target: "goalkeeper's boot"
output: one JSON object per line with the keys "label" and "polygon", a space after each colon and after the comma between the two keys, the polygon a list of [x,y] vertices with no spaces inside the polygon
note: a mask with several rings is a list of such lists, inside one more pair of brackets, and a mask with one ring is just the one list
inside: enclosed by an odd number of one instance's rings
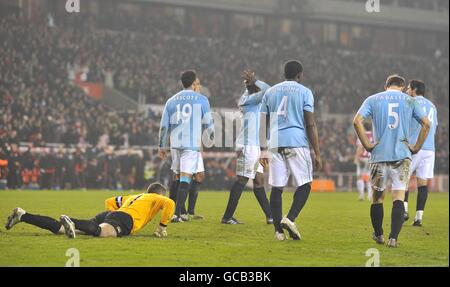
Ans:
{"label": "goalkeeper's boot", "polygon": [[385,242],[384,235],[382,234],[378,236],[375,235],[375,233],[373,233],[372,238],[377,244],[384,244]]}
{"label": "goalkeeper's boot", "polygon": [[10,216],[8,216],[7,223],[5,224],[5,228],[8,230],[12,228],[15,225],[20,222],[22,215],[26,213],[26,211],[19,207],[17,208],[15,208]]}
{"label": "goalkeeper's boot", "polygon": [[64,227],[65,233],[68,238],[72,238],[71,239],[76,237],[75,226],[75,225],[71,219],[66,215],[61,215],[60,218],[60,222]]}
{"label": "goalkeeper's boot", "polygon": [[418,219],[415,219],[412,225],[413,226],[418,227],[422,227],[422,220]]}
{"label": "goalkeeper's boot", "polygon": [[295,224],[295,223],[290,220],[285,216],[281,221],[281,227],[289,232],[289,236],[294,240],[301,240],[301,236]]}

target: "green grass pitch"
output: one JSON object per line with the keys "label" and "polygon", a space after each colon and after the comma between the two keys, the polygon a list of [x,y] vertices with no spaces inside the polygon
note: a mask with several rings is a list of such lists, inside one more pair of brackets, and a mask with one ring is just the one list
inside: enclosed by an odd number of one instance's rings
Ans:
{"label": "green grass pitch", "polygon": [[[0,228],[0,266],[66,266],[66,249],[77,248],[80,253],[80,266],[276,266],[351,266],[364,267],[367,261],[366,250],[376,248],[380,251],[380,266],[449,266],[449,193],[430,193],[424,217],[424,228],[411,227],[411,220],[404,225],[399,239],[400,247],[393,250],[376,244],[370,239],[372,230],[369,215],[370,202],[358,202],[356,193],[312,193],[307,204],[296,222],[303,237],[302,241],[275,241],[273,227],[264,223],[265,219],[252,192],[244,192],[235,216],[246,223],[242,225],[221,225],[220,220],[225,208],[228,196],[228,192],[200,192],[196,212],[205,216],[204,220],[168,225],[169,238],[160,239],[152,236],[160,218],[155,218],[136,236],[104,239],[80,236],[72,241],[61,235],[57,236],[24,223],[17,224],[12,230],[6,231],[3,224],[13,208],[20,206],[31,213],[47,215],[57,218],[62,214],[83,218],[90,218],[103,210],[104,199],[122,193],[102,191],[0,191],[0,217],[3,222]],[[384,227],[387,236],[390,228],[391,197],[386,195]],[[286,191],[283,196],[283,211],[287,212],[294,194]],[[414,216],[416,194],[411,194],[410,213]]]}

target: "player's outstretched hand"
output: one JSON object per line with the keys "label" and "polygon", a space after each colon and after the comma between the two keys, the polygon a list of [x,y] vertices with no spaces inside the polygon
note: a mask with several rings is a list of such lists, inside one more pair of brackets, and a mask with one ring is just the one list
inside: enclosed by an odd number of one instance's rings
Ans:
{"label": "player's outstretched hand", "polygon": [[159,238],[167,237],[168,233],[167,232],[166,227],[159,225],[155,232],[154,233],[155,236]]}

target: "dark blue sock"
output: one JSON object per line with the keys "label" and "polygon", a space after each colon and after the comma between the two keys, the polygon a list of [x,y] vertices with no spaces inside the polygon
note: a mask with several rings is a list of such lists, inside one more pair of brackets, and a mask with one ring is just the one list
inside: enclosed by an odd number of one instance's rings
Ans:
{"label": "dark blue sock", "polygon": [[264,187],[254,187],[253,191],[258,201],[258,202],[262,209],[265,214],[266,218],[272,218],[272,213],[271,213],[269,201],[266,194]]}
{"label": "dark blue sock", "polygon": [[408,189],[405,193],[405,197],[404,202],[408,202],[409,198],[409,191]]}
{"label": "dark blue sock", "polygon": [[416,211],[421,210],[423,211],[424,210],[428,195],[428,187],[426,186],[420,186],[422,187],[418,187],[417,203],[416,210]]}
{"label": "dark blue sock", "polygon": [[75,229],[79,230],[89,235],[97,237],[100,236],[101,232],[101,227],[95,221],[91,220],[80,220],[72,218],[70,218],[75,225]]}
{"label": "dark blue sock", "polygon": [[291,208],[287,216],[287,218],[293,222],[294,222],[303,208],[306,203],[310,193],[311,187],[312,186],[308,183],[297,188],[297,189],[294,195],[293,202],[291,206]]}
{"label": "dark blue sock", "polygon": [[391,219],[391,232],[388,238],[397,239],[400,232],[404,221],[404,217],[403,216],[405,211],[404,206],[404,202],[400,200],[396,200],[393,204]]}
{"label": "dark blue sock", "polygon": [[270,196],[270,206],[273,218],[274,223],[275,231],[282,232],[283,232],[283,230],[280,223],[282,218],[282,195],[283,189],[275,187],[272,187],[271,193]]}
{"label": "dark blue sock", "polygon": [[245,188],[245,184],[243,184],[238,181],[236,181],[233,185],[230,192],[229,199],[227,205],[226,210],[224,214],[223,219],[229,219],[233,216],[238,204],[239,200],[244,189]]}
{"label": "dark blue sock", "polygon": [[383,230],[382,226],[384,214],[383,204],[372,204],[371,206],[370,213],[372,225],[375,233],[375,236],[378,236],[383,235]]}
{"label": "dark blue sock", "polygon": [[178,180],[173,180],[170,185],[169,190],[169,198],[176,202],[178,192],[180,181]]}
{"label": "dark blue sock", "polygon": [[195,208],[198,196],[199,190],[201,183],[198,182],[194,180],[191,184],[189,191],[188,202],[188,212],[189,214],[194,215],[195,213]]}
{"label": "dark blue sock", "polygon": [[34,215],[29,213],[26,213],[21,216],[20,221],[23,222],[33,225],[40,228],[48,230],[55,234],[59,231],[62,225],[60,222],[50,217],[38,215]]}
{"label": "dark blue sock", "polygon": [[175,214],[178,216],[180,216],[184,210],[182,209],[185,209],[185,205],[190,184],[186,182],[180,182],[177,198],[176,205]]}

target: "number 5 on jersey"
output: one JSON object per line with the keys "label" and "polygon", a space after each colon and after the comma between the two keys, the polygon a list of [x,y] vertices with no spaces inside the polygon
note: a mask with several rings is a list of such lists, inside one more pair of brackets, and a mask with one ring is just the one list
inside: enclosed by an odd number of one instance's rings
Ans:
{"label": "number 5 on jersey", "polygon": [[398,108],[399,107],[399,103],[392,103],[388,105],[388,111],[389,117],[393,117],[394,118],[394,122],[393,124],[389,124],[389,128],[392,129],[396,129],[399,125],[399,117],[398,112],[394,111],[394,108]]}

